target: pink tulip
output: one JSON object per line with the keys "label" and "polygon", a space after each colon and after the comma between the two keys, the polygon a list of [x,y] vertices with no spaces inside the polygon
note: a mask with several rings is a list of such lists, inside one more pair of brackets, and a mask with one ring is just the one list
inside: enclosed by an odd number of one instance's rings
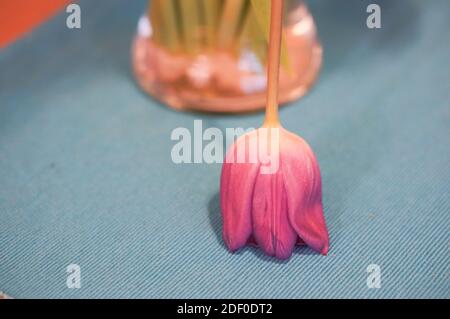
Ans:
{"label": "pink tulip", "polygon": [[221,203],[223,222],[223,237],[226,245],[233,252],[248,244],[255,244],[261,247],[266,254],[282,259],[290,258],[296,243],[303,243],[326,256],[329,246],[329,238],[323,214],[321,180],[319,165],[312,150],[303,139],[287,131],[281,127],[278,114],[278,93],[283,7],[284,1],[271,0],[271,21],[269,51],[267,104],[265,122],[263,127],[239,138],[226,155],[221,177]]}
{"label": "pink tulip", "polygon": [[[262,145],[268,145],[267,137],[272,134],[262,134],[266,128],[262,128],[240,137],[228,152],[223,166],[221,178],[221,203],[223,222],[223,238],[226,245],[233,252],[248,244],[254,243],[261,247],[266,254],[282,259],[286,259],[290,257],[296,243],[303,242],[323,255],[327,254],[329,246],[329,239],[322,208],[322,200],[321,177],[318,163],[313,152],[307,143],[301,138],[283,128],[279,128],[279,139],[271,144],[272,149],[278,150],[278,170],[269,174],[264,174],[262,170],[265,166],[261,161],[240,163],[236,160],[242,150],[247,159],[251,158],[251,152],[261,151]],[[251,145],[258,145],[258,150],[252,149]],[[276,159],[271,153],[270,158]],[[280,143],[274,147],[274,143]]]}

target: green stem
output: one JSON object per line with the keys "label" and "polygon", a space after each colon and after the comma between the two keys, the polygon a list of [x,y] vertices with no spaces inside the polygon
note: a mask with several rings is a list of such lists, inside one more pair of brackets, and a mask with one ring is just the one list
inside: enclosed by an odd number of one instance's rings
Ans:
{"label": "green stem", "polygon": [[220,24],[218,33],[219,45],[222,48],[227,48],[231,47],[234,42],[239,26],[241,20],[241,16],[242,12],[245,7],[246,1],[244,0],[225,0],[224,6],[222,10],[223,12]]}
{"label": "green stem", "polygon": [[204,14],[204,20],[206,31],[206,41],[209,48],[216,46],[217,32],[217,28],[219,23],[220,11],[220,4],[218,0],[201,0],[201,2]]}
{"label": "green stem", "polygon": [[199,0],[179,0],[179,5],[181,16],[181,26],[183,37],[185,47],[189,53],[195,53],[199,51],[201,47],[200,20],[200,4]]}
{"label": "green stem", "polygon": [[177,22],[176,7],[175,0],[151,0],[154,1],[158,1],[159,3],[158,7],[161,9],[160,13],[163,24],[163,41],[166,47],[171,51],[176,51],[180,49],[180,40],[178,32]]}

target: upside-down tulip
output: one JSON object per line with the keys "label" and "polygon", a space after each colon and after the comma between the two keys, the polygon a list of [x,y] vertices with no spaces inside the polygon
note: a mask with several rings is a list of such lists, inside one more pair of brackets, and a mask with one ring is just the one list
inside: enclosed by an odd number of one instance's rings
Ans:
{"label": "upside-down tulip", "polygon": [[[227,154],[223,167],[221,179],[221,203],[223,222],[223,238],[226,245],[232,252],[250,243],[255,243],[263,249],[266,254],[282,259],[289,258],[296,243],[302,242],[324,255],[328,253],[329,241],[328,234],[323,214],[322,203],[321,177],[318,163],[309,145],[301,138],[282,128],[262,128],[239,138]],[[251,145],[258,145],[259,150],[265,142],[268,135],[261,130],[279,130],[279,140],[272,142],[272,147],[278,154],[271,154],[268,158],[275,159],[277,155],[277,171],[267,173],[263,171],[267,166],[259,160],[255,162],[236,162],[241,150],[247,159],[251,157],[252,150]],[[273,147],[273,143],[279,143],[279,147]]]}
{"label": "upside-down tulip", "polygon": [[[283,9],[283,1],[272,0],[268,74],[268,92],[266,114],[266,120],[263,127],[239,138],[231,147],[226,156],[222,170],[220,190],[223,225],[223,238],[226,245],[233,252],[248,244],[255,244],[263,249],[266,254],[282,259],[290,258],[296,243],[304,243],[321,254],[327,255],[329,244],[329,238],[322,209],[322,189],[319,165],[313,151],[303,139],[281,127],[278,116],[278,97],[277,93],[279,73],[281,37],[281,20]],[[268,155],[263,159],[262,154]]]}

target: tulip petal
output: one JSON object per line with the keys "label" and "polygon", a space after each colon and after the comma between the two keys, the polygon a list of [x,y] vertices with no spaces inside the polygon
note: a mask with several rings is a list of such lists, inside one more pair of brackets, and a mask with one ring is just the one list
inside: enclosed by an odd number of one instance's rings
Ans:
{"label": "tulip petal", "polygon": [[299,137],[284,130],[281,147],[281,160],[283,167],[284,182],[288,200],[288,213],[291,224],[300,238],[310,247],[324,255],[328,254],[329,242],[329,237],[323,213],[322,202],[322,192],[320,171],[318,163],[313,152],[307,143]]}
{"label": "tulip petal", "polygon": [[254,237],[259,246],[264,250],[266,254],[282,259],[288,259],[291,255],[296,241],[297,235],[291,226],[288,218],[286,190],[285,190],[281,168],[275,174],[257,174],[253,197],[252,217],[253,223],[253,231]]}
{"label": "tulip petal", "polygon": [[252,198],[256,177],[258,173],[260,165],[259,163],[236,163],[238,151],[242,151],[241,147],[245,147],[246,157],[248,154],[248,149],[245,145],[250,137],[250,139],[256,138],[256,134],[253,132],[239,138],[226,155],[225,163],[223,164],[220,189],[221,197],[221,207],[223,222],[223,238],[226,245],[232,252],[246,245],[252,233],[252,223],[251,216]]}

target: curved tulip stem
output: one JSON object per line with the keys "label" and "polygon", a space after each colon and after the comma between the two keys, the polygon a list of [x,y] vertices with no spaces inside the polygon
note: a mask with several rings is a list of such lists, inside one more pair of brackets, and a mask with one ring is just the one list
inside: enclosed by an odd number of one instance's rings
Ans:
{"label": "curved tulip stem", "polygon": [[264,125],[266,127],[276,127],[280,125],[279,121],[278,106],[278,94],[279,80],[280,60],[281,52],[282,30],[283,10],[284,0],[271,0],[271,17],[270,28],[269,43],[268,66],[267,93],[266,115]]}

